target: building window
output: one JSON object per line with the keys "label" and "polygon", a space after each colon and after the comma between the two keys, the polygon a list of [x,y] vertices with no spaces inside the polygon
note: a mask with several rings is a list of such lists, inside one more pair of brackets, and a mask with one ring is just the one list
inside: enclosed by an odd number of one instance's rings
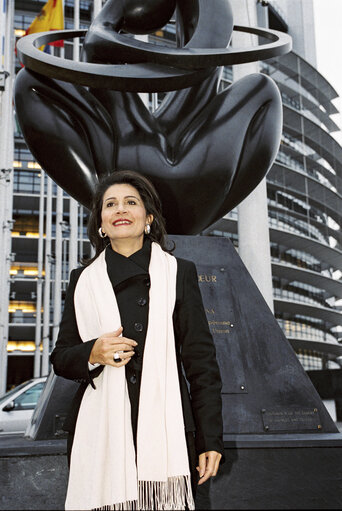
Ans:
{"label": "building window", "polygon": [[320,353],[308,350],[298,350],[297,355],[297,356],[303,367],[306,371],[311,370],[319,370],[323,369],[323,359],[321,354]]}

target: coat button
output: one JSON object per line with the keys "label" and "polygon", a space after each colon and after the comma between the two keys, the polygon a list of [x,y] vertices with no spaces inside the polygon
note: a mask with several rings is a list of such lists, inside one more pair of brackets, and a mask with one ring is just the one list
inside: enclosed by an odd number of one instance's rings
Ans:
{"label": "coat button", "polygon": [[150,287],[150,278],[149,277],[145,279],[145,283],[146,287]]}
{"label": "coat button", "polygon": [[140,323],[135,323],[134,325],[134,329],[138,332],[142,332],[143,330],[143,325]]}
{"label": "coat button", "polygon": [[141,297],[141,299],[140,297],[137,301],[137,304],[140,306],[145,306],[147,302],[147,300],[146,299]]}
{"label": "coat button", "polygon": [[133,375],[129,378],[130,383],[135,384],[137,380],[136,381],[136,377],[137,376]]}

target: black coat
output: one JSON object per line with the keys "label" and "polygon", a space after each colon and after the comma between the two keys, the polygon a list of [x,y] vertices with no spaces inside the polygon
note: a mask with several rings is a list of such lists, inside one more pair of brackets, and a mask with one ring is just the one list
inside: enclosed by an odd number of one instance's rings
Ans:
{"label": "black coat", "polygon": [[[198,278],[194,263],[177,257],[176,303],[173,315],[173,320],[185,429],[187,433],[195,432],[196,455],[213,449],[223,455],[223,434],[221,392],[221,380],[215,354],[215,347],[209,329],[198,284]],[[138,342],[133,358],[125,367],[132,412],[133,437],[136,438],[139,397],[143,353],[148,321],[150,280],[148,270],[150,258],[151,244],[147,239],[142,249],[127,258],[115,252],[108,246],[106,250],[106,258],[108,274],[113,286],[117,300],[123,328],[123,335]],[[72,271],[66,296],[63,316],[56,345],[51,355],[51,360],[56,374],[80,383],[64,426],[69,433],[74,431],[78,412],[83,394],[88,384],[96,388],[96,378],[103,369],[103,365],[89,372],[88,359],[96,338],[83,343],[80,337],[76,322],[73,296],[77,281],[84,267]],[[183,373],[183,369],[190,386],[190,396]]]}

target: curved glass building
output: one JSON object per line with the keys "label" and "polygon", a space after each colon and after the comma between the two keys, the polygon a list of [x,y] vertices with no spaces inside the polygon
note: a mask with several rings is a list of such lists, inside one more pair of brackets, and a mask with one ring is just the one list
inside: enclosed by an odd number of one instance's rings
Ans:
{"label": "curved glass building", "polygon": [[[339,368],[342,354],[341,338],[342,310],[337,304],[342,297],[341,265],[342,261],[342,148],[330,134],[339,129],[330,116],[338,111],[331,101],[337,97],[337,93],[323,76],[311,65],[294,52],[287,55],[261,63],[261,71],[272,77],[279,87],[283,102],[283,130],[280,148],[275,161],[267,176],[267,192],[272,264],[273,288],[275,316],[306,369]],[[210,234],[229,236],[238,248],[237,223],[237,211],[233,211],[214,226]]]}

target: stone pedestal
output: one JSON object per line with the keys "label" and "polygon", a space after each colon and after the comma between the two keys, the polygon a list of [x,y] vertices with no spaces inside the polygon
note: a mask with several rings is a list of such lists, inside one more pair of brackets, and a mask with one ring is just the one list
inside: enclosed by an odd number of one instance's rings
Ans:
{"label": "stone pedestal", "polygon": [[[214,338],[223,382],[222,395],[226,461],[216,478],[198,489],[197,508],[205,509],[340,509],[342,505],[342,437],[253,280],[246,269],[230,241],[226,238],[174,236],[177,256],[194,260],[197,266],[199,283],[210,328]],[[35,412],[28,432],[32,440],[26,440],[26,447],[14,446],[10,452],[0,445],[1,509],[63,509],[67,476],[65,441],[61,440],[63,422],[77,385],[51,374]]]}

